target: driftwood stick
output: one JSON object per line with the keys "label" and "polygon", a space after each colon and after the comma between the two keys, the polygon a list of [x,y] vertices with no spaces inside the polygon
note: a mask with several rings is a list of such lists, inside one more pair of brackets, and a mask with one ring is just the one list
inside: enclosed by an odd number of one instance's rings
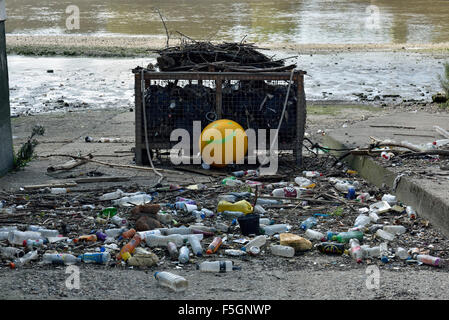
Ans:
{"label": "driftwood stick", "polygon": [[52,172],[60,170],[69,170],[86,163],[88,162],[86,160],[76,159],[72,159],[62,164],[51,166],[50,165],[47,169],[47,172]]}
{"label": "driftwood stick", "polygon": [[386,146],[399,147],[408,149],[415,152],[422,152],[422,150],[421,149],[411,145],[400,142],[396,142],[392,140],[381,140],[374,137],[370,137],[370,138],[375,144],[375,146],[379,147]]}

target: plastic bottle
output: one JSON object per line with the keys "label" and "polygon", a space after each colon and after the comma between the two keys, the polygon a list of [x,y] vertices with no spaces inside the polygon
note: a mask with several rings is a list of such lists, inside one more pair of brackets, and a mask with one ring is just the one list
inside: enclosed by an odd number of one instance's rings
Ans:
{"label": "plastic bottle", "polygon": [[261,205],[271,205],[282,204],[282,200],[268,199],[258,198],[256,202],[256,204]]}
{"label": "plastic bottle", "polygon": [[439,267],[441,266],[441,259],[437,257],[435,257],[428,255],[416,255],[415,259],[424,264]]}
{"label": "plastic bottle", "polygon": [[310,240],[321,240],[326,238],[326,236],[322,233],[311,229],[307,229],[305,233],[305,238],[309,239]]}
{"label": "plastic bottle", "polygon": [[196,205],[196,201],[194,200],[182,197],[178,197],[180,196],[176,197],[176,202],[182,202],[184,203]]}
{"label": "plastic bottle", "polygon": [[298,187],[305,188],[310,187],[312,185],[312,181],[306,178],[302,177],[296,177],[295,179],[295,183],[300,186]]}
{"label": "plastic bottle", "polygon": [[0,231],[0,241],[3,240],[7,240],[9,235],[10,231]]}
{"label": "plastic bottle", "polygon": [[373,247],[369,247],[369,245],[365,245],[361,246],[362,249],[364,254],[363,257],[368,258],[380,258],[380,247],[378,246]]}
{"label": "plastic bottle", "polygon": [[275,234],[280,233],[287,232],[289,228],[290,227],[286,224],[274,224],[272,225],[265,225],[261,227],[263,234],[270,236]]}
{"label": "plastic bottle", "polygon": [[305,177],[310,178],[315,178],[323,175],[323,174],[317,171],[304,171],[302,172]]}
{"label": "plastic bottle", "polygon": [[322,242],[314,246],[322,253],[329,254],[342,255],[344,252],[345,251],[344,244],[332,242]]}
{"label": "plastic bottle", "polygon": [[180,226],[182,227],[172,228],[167,228],[161,229],[161,233],[164,235],[181,234],[185,235],[186,234],[192,234],[191,229],[184,226]]}
{"label": "plastic bottle", "polygon": [[190,252],[187,246],[183,246],[179,251],[178,261],[181,263],[187,263],[189,260],[189,256]]}
{"label": "plastic bottle", "polygon": [[131,252],[132,253],[135,251],[136,247],[140,245],[141,241],[140,235],[138,234],[137,234],[124,246],[123,246],[120,252],[117,256],[117,259],[123,259],[124,261],[128,260],[131,256]]}
{"label": "plastic bottle", "polygon": [[146,194],[139,194],[137,195],[124,197],[120,199],[116,200],[113,200],[112,204],[122,207],[127,207],[141,205],[152,201],[153,199],[152,197]]}
{"label": "plastic bottle", "polygon": [[150,235],[146,236],[145,239],[146,244],[150,247],[164,247],[166,246],[168,242],[172,242],[176,244],[179,247],[183,245],[184,243],[184,238],[179,234],[174,234],[166,236],[150,234]]}
{"label": "plastic bottle", "polygon": [[317,219],[314,217],[310,217],[301,223],[300,227],[302,230],[306,230],[313,227],[317,224]]}
{"label": "plastic bottle", "polygon": [[293,257],[295,254],[295,250],[293,247],[282,245],[273,245],[270,247],[273,255],[275,255],[285,257]]}
{"label": "plastic bottle", "polygon": [[352,239],[354,238],[360,241],[363,240],[363,232],[359,231],[351,231],[347,232],[342,232],[337,235],[332,237],[332,240],[341,243],[348,243],[350,239]]}
{"label": "plastic bottle", "polygon": [[369,216],[369,217],[371,221],[372,222],[376,223],[380,218],[374,211],[370,211]]}
{"label": "plastic bottle", "polygon": [[376,235],[382,239],[384,240],[391,241],[394,239],[395,235],[388,232],[381,229],[380,229],[376,231]]}
{"label": "plastic bottle", "polygon": [[14,260],[15,265],[20,266],[22,266],[33,260],[37,260],[39,257],[37,249],[36,251],[31,251],[26,254],[23,256]]}
{"label": "plastic bottle", "polygon": [[121,236],[125,239],[129,239],[133,237],[134,237],[135,233],[136,235],[136,230],[133,228],[127,231],[123,232]]}
{"label": "plastic bottle", "polygon": [[244,200],[239,201],[234,203],[227,202],[222,200],[223,201],[219,201],[217,208],[217,212],[232,211],[237,211],[242,212],[245,214],[252,213],[253,211],[253,207],[248,201]]}
{"label": "plastic bottle", "polygon": [[123,228],[118,228],[108,229],[103,232],[109,237],[115,238],[121,235],[126,229],[125,227],[121,227]]}
{"label": "plastic bottle", "polygon": [[84,235],[74,239],[73,240],[74,243],[81,242],[95,242],[97,241],[97,237],[96,234],[93,234],[89,235]]}
{"label": "plastic bottle", "polygon": [[338,232],[328,231],[327,230],[326,236],[326,240],[330,241],[331,239],[332,241],[332,237],[338,235]]}
{"label": "plastic bottle", "polygon": [[343,193],[348,193],[351,188],[355,190],[354,186],[351,184],[347,182],[339,182],[335,184],[335,188],[339,191]]}
{"label": "plastic bottle", "polygon": [[358,240],[353,238],[349,240],[350,248],[351,246],[350,252],[351,256],[355,259],[357,263],[361,263],[362,261],[363,255],[363,251]]}
{"label": "plastic bottle", "polygon": [[202,272],[216,272],[223,273],[235,270],[239,270],[241,268],[237,267],[234,267],[232,261],[227,260],[225,261],[205,261],[198,265],[197,266],[197,270],[199,270]]}
{"label": "plastic bottle", "polygon": [[74,256],[75,255],[67,254],[58,254],[46,253],[43,255],[42,262],[45,264],[61,264],[68,265],[75,264],[81,261],[81,259]]}
{"label": "plastic bottle", "polygon": [[107,193],[100,196],[99,200],[102,201],[112,200],[119,199],[124,193],[121,189],[117,189],[115,192]]}
{"label": "plastic bottle", "polygon": [[190,233],[193,233],[193,230],[202,231],[202,232],[211,233],[215,232],[217,230],[213,227],[209,227],[204,225],[198,224],[193,224],[195,225],[190,225],[189,228],[192,232]]}
{"label": "plastic bottle", "polygon": [[30,231],[38,232],[44,237],[56,237],[59,235],[59,231],[57,230],[53,230],[47,229],[37,226],[29,226],[28,229]]}
{"label": "plastic bottle", "polygon": [[362,203],[366,203],[369,198],[370,198],[370,194],[368,193],[363,193],[359,194],[356,198],[356,200],[357,200]]}
{"label": "plastic bottle", "polygon": [[215,224],[215,228],[220,231],[225,232],[225,233],[229,231],[229,226],[227,224],[219,222],[218,222]]}
{"label": "plastic bottle", "polygon": [[138,232],[142,240],[146,242],[146,240],[149,235],[162,235],[161,231],[158,229],[156,229],[152,230]]}
{"label": "plastic bottle", "polygon": [[241,250],[231,249],[227,249],[223,252],[227,255],[232,256],[241,256],[246,255],[246,252]]}
{"label": "plastic bottle", "polygon": [[106,264],[109,262],[111,257],[109,252],[96,252],[94,253],[85,253],[79,256],[80,260],[86,263]]}
{"label": "plastic bottle", "polygon": [[196,236],[189,236],[188,239],[188,241],[191,246],[193,254],[197,256],[202,256],[203,250],[201,243]]}
{"label": "plastic bottle", "polygon": [[250,241],[243,247],[240,249],[244,251],[250,251],[248,250],[252,247],[256,247],[261,248],[264,244],[265,246],[267,238],[263,235],[261,235],[256,237]]}
{"label": "plastic bottle", "polygon": [[406,228],[404,226],[398,225],[385,225],[383,228],[383,230],[392,234],[397,235],[402,234],[406,232]]}
{"label": "plastic bottle", "polygon": [[386,201],[391,206],[395,205],[397,202],[396,196],[389,194],[385,194],[381,199],[381,201]]}
{"label": "plastic bottle", "polygon": [[211,254],[217,252],[218,248],[220,247],[222,243],[222,239],[219,237],[215,237],[210,245],[209,244],[207,251],[206,249],[206,254]]}
{"label": "plastic bottle", "polygon": [[271,192],[272,196],[277,197],[300,198],[301,192],[300,188],[294,187],[283,187],[285,188],[281,188],[275,189]]}
{"label": "plastic bottle", "polygon": [[171,241],[167,243],[167,249],[169,253],[171,260],[176,260],[179,255],[178,248],[177,250],[177,246],[173,241],[172,243]]}
{"label": "plastic bottle", "polygon": [[3,257],[9,259],[21,258],[22,257],[25,255],[24,251],[14,247],[0,247],[0,252]]}
{"label": "plastic bottle", "polygon": [[68,189],[64,188],[51,188],[51,193],[54,194],[64,194],[68,192]]}
{"label": "plastic bottle", "polygon": [[389,259],[388,258],[388,248],[387,243],[384,242],[379,245],[380,255],[381,261],[384,263],[388,263]]}
{"label": "plastic bottle", "polygon": [[174,291],[178,292],[185,291],[188,287],[188,281],[184,278],[178,275],[172,273],[166,272],[155,272],[154,277],[160,286],[169,288]]}
{"label": "plastic bottle", "polygon": [[221,213],[222,217],[223,217],[227,219],[233,219],[238,218],[245,215],[243,212],[235,211],[224,211]]}
{"label": "plastic bottle", "polygon": [[32,231],[28,231],[22,232],[17,230],[15,231],[11,231],[8,236],[8,242],[11,244],[19,245],[23,245],[23,241],[31,239],[32,240],[37,240],[45,238],[38,232]]}
{"label": "plastic bottle", "polygon": [[28,239],[23,241],[23,246],[24,246],[30,249],[32,248],[41,247],[48,242],[46,241],[48,240],[40,239],[36,240]]}
{"label": "plastic bottle", "polygon": [[401,247],[398,247],[396,250],[396,257],[397,255],[400,259],[405,260],[409,258],[409,254],[408,254],[407,250]]}
{"label": "plastic bottle", "polygon": [[223,184],[227,186],[235,186],[242,185],[245,183],[239,180],[234,177],[228,177],[230,178],[226,178],[222,181],[222,185]]}
{"label": "plastic bottle", "polygon": [[356,219],[354,225],[356,227],[362,227],[362,228],[369,224],[371,221],[370,217],[366,215],[362,214],[360,214]]}
{"label": "plastic bottle", "polygon": [[273,223],[274,221],[268,218],[260,218],[259,221],[259,225],[272,225],[275,223]]}
{"label": "plastic bottle", "polygon": [[112,217],[111,221],[116,225],[119,227],[127,226],[128,223],[126,219],[119,217],[121,216],[115,215],[116,216]]}
{"label": "plastic bottle", "polygon": [[105,218],[110,218],[116,215],[117,213],[117,209],[113,207],[106,207],[108,208],[104,208],[101,212],[100,215]]}
{"label": "plastic bottle", "polygon": [[416,220],[417,213],[416,215],[416,211],[410,206],[407,206],[406,208],[406,212],[409,218],[414,220],[415,218]]}

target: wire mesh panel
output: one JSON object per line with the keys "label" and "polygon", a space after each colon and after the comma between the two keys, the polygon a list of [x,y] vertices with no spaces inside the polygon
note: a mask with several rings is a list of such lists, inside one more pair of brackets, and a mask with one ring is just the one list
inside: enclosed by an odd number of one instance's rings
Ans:
{"label": "wire mesh panel", "polygon": [[[256,131],[260,129],[277,129],[286,99],[290,77],[294,78],[288,96],[284,118],[278,134],[278,146],[280,150],[293,149],[299,163],[301,156],[301,148],[297,147],[299,142],[302,146],[306,113],[303,80],[303,71],[295,71],[294,76],[289,72],[265,73],[210,72],[157,72],[138,69],[134,69],[136,80],[136,161],[139,165],[147,163],[145,134],[142,99],[145,99],[145,105],[149,148],[152,150],[171,149],[179,141],[170,141],[170,135],[174,129],[186,129],[193,138],[193,121],[201,121],[201,130],[216,119],[229,119],[237,122],[245,129],[252,129]],[[271,134],[267,133],[265,146],[269,150]],[[142,93],[142,74],[146,90]]]}

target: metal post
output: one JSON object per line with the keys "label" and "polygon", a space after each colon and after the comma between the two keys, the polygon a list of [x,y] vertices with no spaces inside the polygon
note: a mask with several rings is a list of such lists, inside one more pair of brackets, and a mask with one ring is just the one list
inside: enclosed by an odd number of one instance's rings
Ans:
{"label": "metal post", "polygon": [[12,168],[13,162],[13,155],[12,138],[10,114],[9,93],[8,70],[7,64],[6,49],[5,23],[6,17],[5,0],[0,0],[0,176],[8,172],[8,170]]}

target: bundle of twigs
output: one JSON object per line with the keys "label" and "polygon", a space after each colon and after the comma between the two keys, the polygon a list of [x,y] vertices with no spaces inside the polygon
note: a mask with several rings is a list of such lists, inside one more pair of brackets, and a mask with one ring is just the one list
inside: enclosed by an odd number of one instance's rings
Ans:
{"label": "bundle of twigs", "polygon": [[213,44],[207,41],[197,41],[190,39],[190,42],[182,41],[181,45],[158,50],[159,57],[157,58],[158,66],[160,71],[207,71],[211,70],[218,71],[250,71],[254,72],[267,71],[278,71],[291,70],[297,66],[294,64],[285,66],[284,62],[287,58],[275,60],[257,51],[255,45],[241,42]]}

